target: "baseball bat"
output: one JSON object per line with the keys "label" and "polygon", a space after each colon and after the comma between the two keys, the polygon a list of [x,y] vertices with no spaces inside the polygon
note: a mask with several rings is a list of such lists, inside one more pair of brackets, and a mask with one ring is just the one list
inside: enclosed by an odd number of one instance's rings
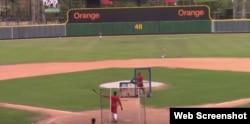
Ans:
{"label": "baseball bat", "polygon": [[99,93],[94,89],[91,90],[96,93],[98,95],[100,95],[100,93]]}

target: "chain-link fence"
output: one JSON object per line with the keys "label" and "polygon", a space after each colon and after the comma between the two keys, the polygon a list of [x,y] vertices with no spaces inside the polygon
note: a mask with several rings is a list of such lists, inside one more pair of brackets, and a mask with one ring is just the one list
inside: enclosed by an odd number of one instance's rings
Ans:
{"label": "chain-link fence", "polygon": [[[12,25],[33,24],[52,24],[50,23],[56,24],[65,23],[67,19],[67,10],[75,8],[86,8],[89,0],[0,0],[0,26]],[[153,6],[172,6],[195,5],[208,5],[211,9],[211,17],[215,19],[221,19],[244,18],[250,18],[250,0],[211,0],[207,2],[196,2],[201,0],[100,0],[96,0],[100,2],[100,7],[130,7]],[[93,1],[95,0],[90,0]]]}

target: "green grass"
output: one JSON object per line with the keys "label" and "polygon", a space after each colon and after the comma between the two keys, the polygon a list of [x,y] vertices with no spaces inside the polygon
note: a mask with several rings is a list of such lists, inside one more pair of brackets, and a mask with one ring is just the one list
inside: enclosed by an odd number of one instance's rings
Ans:
{"label": "green grass", "polygon": [[[98,37],[79,37],[57,38],[28,39],[16,40],[0,40],[0,65],[22,63],[68,61],[83,61],[94,60],[117,59],[148,58],[153,58],[160,57],[163,53],[162,49],[166,48],[167,57],[250,57],[250,34],[191,34],[189,35],[148,35],[126,36],[114,36],[104,37],[103,41],[99,41]],[[0,81],[0,102],[5,102],[58,109],[73,111],[80,111],[92,109],[99,109],[99,99],[90,89],[97,88],[99,84],[112,81],[131,79],[133,73],[131,69],[106,69],[99,70],[52,75]],[[152,68],[152,76],[154,81],[167,82],[169,86],[168,89],[156,91],[153,91],[153,97],[146,100],[146,104],[149,106],[159,107],[198,104],[216,102],[220,102],[228,100],[250,97],[249,73],[218,71],[211,71],[183,69]],[[0,124],[20,124],[30,122],[30,118],[34,117],[34,113],[29,113],[22,111],[0,108]]]}
{"label": "green grass", "polygon": [[18,110],[6,108],[1,108],[0,106],[0,123],[3,124],[30,124],[36,121],[38,119],[36,119],[39,115],[36,113],[29,112],[25,111]]}
{"label": "green grass", "polygon": [[[91,109],[99,109],[99,97],[90,90],[93,88],[97,88],[100,83],[122,80],[131,79],[133,73],[133,69],[104,69],[104,70],[70,73],[46,76],[32,77],[29,78],[0,81],[0,98],[2,102],[22,104],[50,108],[73,111],[79,111]],[[250,79],[249,73],[215,71],[192,70],[183,69],[152,68],[154,81],[167,82],[169,86],[168,89],[157,91],[153,91],[153,97],[146,100],[147,105],[158,107],[199,104],[213,102],[220,102],[228,100],[250,97],[250,84],[248,83]]]}
{"label": "green grass", "polygon": [[249,75],[249,73],[234,72],[218,71],[191,70],[184,69],[170,70],[164,71],[164,69],[160,69],[160,73],[154,74],[153,77],[158,80],[165,82],[165,81],[169,83],[169,88],[165,90],[155,91],[153,94],[154,97],[152,99],[148,99],[147,104],[157,107],[174,106],[187,105],[191,105],[209,103],[222,102],[235,99],[246,98],[250,97],[249,93],[250,93],[248,86],[249,86],[248,80],[250,79],[247,75]]}
{"label": "green grass", "polygon": [[[21,104],[51,108],[60,109],[70,110],[75,111],[91,109],[99,109],[99,97],[93,93],[92,88],[96,88],[97,89],[99,85],[105,82],[109,82],[124,79],[131,79],[132,75],[132,70],[120,69],[112,69],[108,70],[98,70],[85,72],[81,72],[62,74],[57,75],[41,76],[28,78],[8,80],[4,81],[0,81],[0,98],[2,102],[16,103]],[[114,76],[115,73],[118,76]]]}
{"label": "green grass", "polygon": [[8,40],[1,40],[0,43],[0,64],[9,64],[22,63],[41,62],[64,61],[81,61],[92,60],[115,59],[147,58],[153,58],[162,56],[164,46],[166,48],[168,57],[240,57],[250,57],[250,41],[249,43],[250,35],[248,34],[184,34],[182,35],[148,35],[126,36],[110,36],[104,37],[103,41],[99,41],[98,37],[79,37],[36,39]]}

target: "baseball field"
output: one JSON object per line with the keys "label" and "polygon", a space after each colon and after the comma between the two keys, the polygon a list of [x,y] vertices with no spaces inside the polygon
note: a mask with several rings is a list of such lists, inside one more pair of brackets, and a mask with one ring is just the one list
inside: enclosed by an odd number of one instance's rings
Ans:
{"label": "baseball field", "polygon": [[[102,40],[97,37],[69,37],[30,39],[8,40],[1,40],[0,43],[0,110],[0,124],[29,124],[33,123],[42,124],[75,124],[90,123],[90,118],[95,117],[100,123],[100,98],[90,90],[93,88],[98,89],[100,84],[123,80],[130,80],[133,75],[133,69],[140,67],[151,67],[152,71],[152,80],[165,83],[164,87],[153,91],[153,96],[146,99],[147,115],[147,120],[148,124],[154,123],[163,124],[168,123],[168,119],[164,118],[168,113],[168,108],[176,106],[241,107],[249,107],[250,99],[250,86],[249,82],[250,64],[250,36],[247,32],[237,34],[205,34],[151,35],[123,36],[104,36]],[[124,110],[119,112],[120,124],[133,123],[133,119],[137,116],[130,113],[133,107],[129,106],[131,100],[124,101]],[[156,116],[163,116],[160,120]]]}

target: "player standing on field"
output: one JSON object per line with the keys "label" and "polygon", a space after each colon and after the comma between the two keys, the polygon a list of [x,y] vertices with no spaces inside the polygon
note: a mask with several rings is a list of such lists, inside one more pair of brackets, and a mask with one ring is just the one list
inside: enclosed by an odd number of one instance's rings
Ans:
{"label": "player standing on field", "polygon": [[115,91],[114,90],[113,96],[100,95],[103,97],[111,99],[111,106],[112,120],[113,123],[117,123],[118,122],[117,120],[118,116],[117,113],[118,103],[120,106],[122,111],[123,109],[120,98],[117,96],[117,92]]}
{"label": "player standing on field", "polygon": [[97,119],[93,118],[91,120],[91,124],[95,124],[96,120]]}
{"label": "player standing on field", "polygon": [[143,77],[140,72],[138,72],[136,78],[137,87],[138,89],[143,91],[143,94],[145,94],[145,91],[143,83]]}

